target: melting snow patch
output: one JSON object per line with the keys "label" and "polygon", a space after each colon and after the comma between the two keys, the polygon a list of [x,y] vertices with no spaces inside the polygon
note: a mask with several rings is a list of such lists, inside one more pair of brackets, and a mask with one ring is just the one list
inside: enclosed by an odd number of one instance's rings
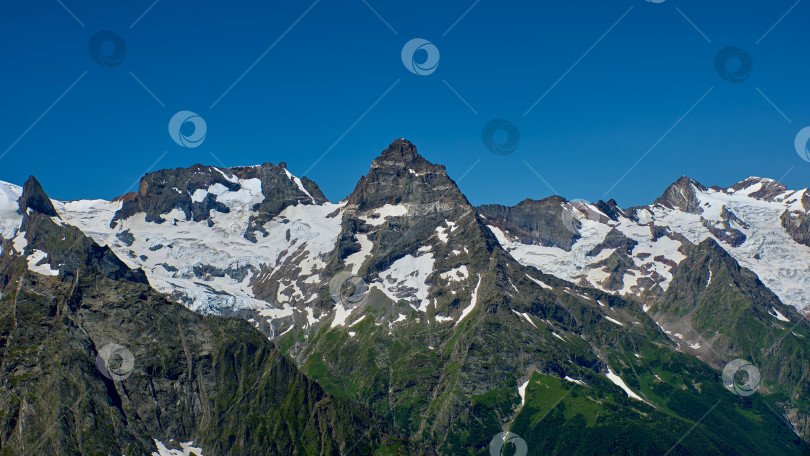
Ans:
{"label": "melting snow patch", "polygon": [[437,233],[438,238],[444,243],[448,243],[447,242],[449,238],[448,234],[446,233],[447,229],[447,227],[442,226],[438,226],[435,230]]}
{"label": "melting snow patch", "polygon": [[564,379],[570,382],[572,382],[578,384],[582,386],[586,386],[586,383],[580,380],[572,378],[568,376],[565,376]]}
{"label": "melting snow patch", "polygon": [[526,380],[525,382],[518,387],[518,392],[521,398],[521,407],[524,405],[525,401],[525,394],[527,386],[530,380]]}
{"label": "melting snow patch", "polygon": [[22,254],[25,248],[29,244],[25,236],[26,232],[19,232],[13,239],[13,243],[12,243],[14,250],[20,254]]}
{"label": "melting snow patch", "polygon": [[526,276],[528,278],[545,289],[554,289],[550,286],[549,286],[543,282],[530,276],[527,273]]}
{"label": "melting snow patch", "polygon": [[152,452],[152,456],[189,456],[192,452],[198,456],[203,456],[201,448],[196,447],[192,447],[193,441],[181,443],[180,442],[181,450],[171,450],[167,448],[162,442],[156,439],[153,439],[157,447],[158,452]]}
{"label": "melting snow patch", "polygon": [[519,316],[524,318],[527,322],[537,329],[537,327],[533,321],[532,321],[527,313],[523,313],[512,310],[513,312]]}
{"label": "melting snow patch", "polygon": [[361,247],[361,250],[350,255],[345,259],[344,263],[352,268],[352,274],[357,274],[363,262],[371,253],[373,246],[373,242],[368,239],[368,235],[364,234],[357,234],[356,237]]}
{"label": "melting snow patch", "polygon": [[472,294],[471,301],[470,305],[463,309],[461,316],[457,322],[462,320],[473,310],[475,306],[477,301],[477,297],[480,285],[482,280],[480,275],[478,275],[478,282],[475,289]]}
{"label": "melting snow patch", "polygon": [[372,211],[373,217],[360,216],[359,218],[367,224],[374,226],[379,226],[386,222],[387,217],[398,216],[403,216],[407,214],[407,207],[401,204],[397,205],[386,204]]}
{"label": "melting snow patch", "polygon": [[606,375],[612,382],[624,390],[628,396],[632,398],[641,401],[645,401],[630,389],[624,382],[621,377],[615,374],[609,369]]}
{"label": "melting snow patch", "polygon": [[362,315],[362,316],[350,324],[349,327],[352,327],[359,323],[366,318],[366,315]]}
{"label": "melting snow patch", "polygon": [[433,272],[434,260],[432,253],[424,253],[418,256],[407,255],[397,260],[386,270],[378,274],[383,283],[374,282],[371,286],[378,289],[388,296],[392,301],[397,302],[402,299],[420,302],[419,310],[426,309],[428,302],[427,296],[429,286],[425,283],[429,275]]}
{"label": "melting snow patch", "polygon": [[47,258],[47,253],[41,250],[35,249],[33,253],[27,257],[28,269],[33,272],[48,276],[56,276],[59,274],[59,270],[53,270],[50,265],[46,262],[41,265],[36,265],[41,261]]}
{"label": "melting snow patch", "polygon": [[774,313],[775,314],[770,314],[778,319],[778,320],[786,322],[790,322],[790,320],[782,314],[779,311],[772,307],[771,311],[772,310]]}
{"label": "melting snow patch", "polygon": [[466,265],[462,265],[440,274],[441,278],[450,282],[459,282],[464,280],[469,277],[469,273]]}
{"label": "melting snow patch", "polygon": [[605,316],[604,318],[609,321],[620,326],[624,326],[624,324],[619,321],[614,319],[610,317]]}
{"label": "melting snow patch", "polygon": [[344,307],[341,303],[336,303],[335,308],[335,315],[333,320],[331,323],[330,328],[334,328],[337,326],[345,326],[346,321],[347,319],[354,309],[348,309]]}

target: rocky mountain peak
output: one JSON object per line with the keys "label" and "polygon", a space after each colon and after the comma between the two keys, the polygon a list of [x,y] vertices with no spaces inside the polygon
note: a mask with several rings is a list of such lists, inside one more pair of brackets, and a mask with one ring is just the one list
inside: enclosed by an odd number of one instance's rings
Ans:
{"label": "rocky mountain peak", "polygon": [[682,176],[674,183],[669,186],[665,191],[662,196],[655,200],[654,204],[658,204],[673,209],[679,209],[684,212],[696,214],[702,214],[703,210],[700,206],[697,196],[697,192],[702,192],[707,190],[707,188],[695,180],[685,176]]}
{"label": "rocky mountain peak", "polygon": [[787,189],[784,184],[778,182],[772,179],[753,176],[751,176],[746,179],[731,186],[729,190],[737,192],[736,191],[746,190],[746,193],[751,197],[763,200],[771,200],[776,196],[784,193]]}
{"label": "rocky mountain peak", "polygon": [[377,166],[398,164],[403,166],[426,161],[418,152],[415,145],[406,139],[402,138],[394,141],[374,160],[372,167]]}
{"label": "rocky mountain peak", "polygon": [[30,176],[24,185],[22,195],[18,201],[20,214],[25,214],[29,209],[47,216],[59,217],[50,199],[45,192],[41,185],[34,176]]}
{"label": "rocky mountain peak", "polygon": [[348,204],[357,205],[358,209],[363,210],[380,207],[386,204],[398,204],[403,203],[440,205],[448,203],[469,207],[469,203],[453,181],[448,177],[444,166],[433,164],[417,153],[416,147],[407,139],[398,139],[389,146],[372,162],[369,173],[360,179],[355,189],[348,198]]}
{"label": "rocky mountain peak", "polygon": [[138,193],[118,198],[124,203],[113,219],[110,227],[115,227],[119,220],[125,220],[138,213],[144,213],[148,222],[162,223],[167,220],[163,216],[175,210],[181,211],[186,219],[198,222],[206,221],[212,226],[212,212],[229,213],[233,210],[256,211],[244,236],[255,242],[255,231],[263,232],[263,224],[289,206],[300,204],[320,204],[328,201],[317,184],[305,177],[300,179],[286,170],[286,163],[282,162],[277,165],[270,163],[260,165],[229,168],[220,168],[198,164],[190,167],[155,171],[144,176],[141,180]]}

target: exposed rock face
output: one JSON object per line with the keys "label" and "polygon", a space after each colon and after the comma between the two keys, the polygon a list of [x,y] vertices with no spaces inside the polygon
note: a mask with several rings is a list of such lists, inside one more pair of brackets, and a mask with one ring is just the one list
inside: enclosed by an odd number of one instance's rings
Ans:
{"label": "exposed rock face", "polygon": [[207,166],[197,165],[184,169],[162,170],[147,174],[141,179],[138,194],[121,198],[123,204],[111,223],[113,227],[118,220],[128,218],[139,212],[145,213],[146,222],[165,223],[164,215],[176,209],[184,213],[186,220],[201,221],[210,220],[211,211],[229,213],[229,207],[218,200],[218,195],[228,191],[233,192],[253,190],[258,186],[264,198],[253,207],[259,214],[251,220],[251,224],[244,237],[255,241],[255,232],[264,230],[263,225],[290,205],[299,204],[318,204],[328,201],[316,184],[305,177],[299,180],[286,171],[286,164],[282,162],[278,166],[268,163],[258,166],[223,169]]}
{"label": "exposed rock face", "polygon": [[609,217],[612,221],[618,221],[619,217],[622,216],[627,217],[627,214],[620,207],[619,209],[618,203],[613,199],[611,199],[606,202],[601,200],[596,203],[596,207],[603,213]]}
{"label": "exposed rock face", "polygon": [[768,201],[773,200],[776,196],[784,193],[787,189],[783,184],[771,179],[752,176],[731,186],[729,190],[736,191],[752,187],[756,185],[760,185],[759,189],[749,194],[751,197],[762,200]]}
{"label": "exposed rock face", "polygon": [[565,222],[565,216],[569,208],[565,206],[567,202],[563,197],[554,196],[541,200],[533,200],[527,199],[512,207],[500,205],[485,205],[475,208],[478,212],[486,217],[489,224],[496,226],[518,237],[525,244],[537,244],[550,247],[558,247],[570,251],[572,245],[580,236],[577,230],[580,226],[580,222],[571,216],[567,226]]}
{"label": "exposed rock face", "polygon": [[785,229],[797,243],[808,246],[810,246],[810,213],[794,212],[785,211],[780,218],[782,225]]}
{"label": "exposed rock face", "polygon": [[739,218],[724,205],[721,211],[721,220],[718,222],[714,222],[701,218],[703,225],[708,229],[710,233],[723,242],[727,243],[733,247],[737,247],[743,244],[747,238],[745,234],[734,226],[745,228],[749,228],[747,224]]}
{"label": "exposed rock face", "polygon": [[639,244],[638,242],[629,238],[619,231],[614,228],[606,235],[602,243],[599,244],[586,254],[586,256],[596,256],[605,249],[613,249],[626,255],[631,255],[634,247]]}
{"label": "exposed rock face", "polygon": [[700,207],[700,203],[696,195],[696,191],[704,191],[708,189],[696,181],[687,177],[683,176],[673,184],[669,186],[662,196],[655,200],[654,204],[659,204],[670,209],[677,208],[685,212],[695,214],[701,214],[704,210]]}
{"label": "exposed rock face", "polygon": [[[127,280],[147,284],[147,278],[142,270],[132,270],[124,263],[107,247],[101,247],[85,236],[79,229],[62,223],[50,200],[36,179],[32,176],[23,187],[23,193],[18,202],[20,209],[24,214],[20,231],[26,242],[25,253],[30,254],[36,250],[49,253],[44,259],[52,270],[75,275],[78,269],[90,268],[113,280]],[[10,242],[2,253],[10,255],[12,246]]]}
{"label": "exposed rock face", "polygon": [[22,215],[29,209],[49,217],[59,217],[50,199],[45,193],[40,183],[31,175],[23,187],[23,194],[18,202],[19,206],[19,211]]}
{"label": "exposed rock face", "polygon": [[[354,269],[357,274],[374,275],[387,269],[397,260],[407,255],[417,257],[422,256],[417,250],[422,247],[433,249],[432,257],[440,262],[452,256],[451,251],[463,245],[454,243],[453,238],[463,238],[490,253],[497,242],[489,231],[480,223],[473,208],[452,180],[447,176],[444,166],[432,164],[418,154],[414,145],[405,139],[395,141],[372,162],[369,173],[361,178],[353,192],[347,197],[341,232],[337,243],[335,261],[345,263],[346,258],[353,254],[367,253],[367,257],[356,259],[359,263]],[[371,251],[363,252],[361,241],[371,243]],[[451,261],[457,266],[465,259],[463,255]]]}

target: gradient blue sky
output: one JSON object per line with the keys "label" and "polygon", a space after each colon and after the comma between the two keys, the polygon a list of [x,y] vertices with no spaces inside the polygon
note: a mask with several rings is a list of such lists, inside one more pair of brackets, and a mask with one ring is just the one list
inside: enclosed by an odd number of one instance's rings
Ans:
{"label": "gradient blue sky", "polygon": [[[30,173],[37,176],[54,199],[111,198],[125,192],[161,156],[156,168],[184,167],[196,163],[231,166],[286,161],[291,172],[302,176],[325,151],[330,151],[308,174],[333,202],[346,196],[382,149],[397,137],[409,138],[429,161],[444,164],[460,186],[473,204],[512,203],[553,194],[526,164],[530,164],[558,193],[570,199],[615,199],[623,206],[649,203],[682,174],[708,185],[728,185],[751,175],[779,178],[792,189],[808,187],[810,164],[801,160],[792,146],[797,132],[810,124],[810,42],[807,31],[810,2],[801,2],[771,29],[796,1],[694,1],[597,0],[541,2],[470,0],[440,2],[367,0],[391,28],[361,0],[243,2],[143,1],[114,2],[61,0],[75,18],[56,0],[36,0],[0,4],[0,101],[0,180],[21,184]],[[174,143],[166,130],[170,117],[179,110],[195,111],[205,119],[209,132],[202,146],[189,150]],[[427,77],[408,73],[399,58],[403,44],[416,37],[432,41],[442,53],[437,71]],[[492,118],[506,118],[520,129],[519,149],[509,157],[492,154],[481,143],[481,129]],[[741,85],[725,81],[714,71],[714,57],[721,48],[734,45],[753,56],[752,76]],[[98,66],[88,54],[88,40],[99,30],[112,30],[126,41],[127,53],[120,67]],[[658,141],[658,145],[616,186],[615,182]],[[266,51],[265,56],[220,100],[221,95]],[[527,115],[523,115],[567,70],[571,70]],[[65,92],[64,96],[34,125],[35,121]],[[299,22],[266,52],[298,18]],[[160,102],[134,79],[139,78]]]}

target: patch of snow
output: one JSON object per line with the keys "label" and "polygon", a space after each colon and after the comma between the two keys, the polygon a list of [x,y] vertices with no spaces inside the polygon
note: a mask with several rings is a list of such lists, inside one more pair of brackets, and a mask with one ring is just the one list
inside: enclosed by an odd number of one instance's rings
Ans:
{"label": "patch of snow", "polygon": [[641,401],[647,402],[629,388],[621,378],[621,377],[615,374],[608,367],[608,372],[606,375],[611,381],[625,391],[627,395],[631,398]]}
{"label": "patch of snow", "polygon": [[625,325],[621,322],[610,317],[606,316],[604,318],[609,321],[620,326],[624,326]]}
{"label": "patch of snow", "polygon": [[360,251],[354,253],[348,256],[344,261],[347,266],[351,266],[352,274],[356,275],[361,267],[366,258],[370,255],[373,247],[373,242],[369,240],[367,234],[357,233],[356,238],[359,243],[361,248]]}
{"label": "patch of snow", "polygon": [[534,278],[527,274],[525,274],[527,278],[528,278],[532,281],[541,286],[542,288],[552,290],[550,289],[554,289],[552,287],[539,280]]}
{"label": "patch of snow", "polygon": [[566,375],[564,378],[566,380],[577,384],[581,386],[586,386],[586,383],[580,380],[572,378]]}
{"label": "patch of snow", "polygon": [[371,283],[370,287],[377,288],[389,297],[392,301],[397,302],[402,299],[418,302],[420,310],[427,307],[428,301],[427,296],[429,287],[426,283],[427,278],[433,271],[435,261],[432,253],[423,253],[418,256],[406,255],[396,261],[386,270],[379,273],[380,282]]}
{"label": "patch of snow", "polygon": [[18,254],[22,254],[29,243],[25,237],[26,232],[19,232],[13,239],[12,246]]}
{"label": "patch of snow", "polygon": [[476,286],[472,294],[470,304],[466,308],[462,310],[462,313],[456,323],[462,321],[474,308],[477,302],[477,298],[479,289],[482,279],[479,273],[478,277],[478,281]]}
{"label": "patch of snow", "polygon": [[443,226],[437,226],[435,230],[440,241],[446,244],[448,242],[449,236],[446,232],[448,228]]}
{"label": "patch of snow", "polygon": [[365,319],[367,315],[362,315],[362,316],[350,324],[349,327],[352,327],[359,323]]}
{"label": "patch of snow", "polygon": [[37,264],[39,263],[47,258],[47,252],[36,249],[28,256],[27,261],[28,269],[33,272],[48,276],[56,276],[59,274],[59,270],[53,270],[48,262],[44,262],[40,265]]}
{"label": "patch of snow", "polygon": [[388,217],[397,216],[403,216],[407,214],[408,209],[406,205],[401,204],[397,205],[386,204],[383,206],[372,211],[374,217],[360,216],[359,218],[369,225],[376,226],[382,225]]}
{"label": "patch of snow", "polygon": [[778,319],[778,320],[786,322],[790,322],[790,320],[777,310],[773,307],[771,309],[774,313],[775,314],[770,314]]}
{"label": "patch of snow", "polygon": [[524,318],[527,322],[537,329],[537,327],[535,323],[530,318],[528,313],[526,313],[518,312],[513,309],[512,310],[513,312],[520,317]]}
{"label": "patch of snow", "polygon": [[189,456],[192,452],[198,456],[204,456],[201,449],[193,446],[193,441],[180,443],[181,449],[179,450],[170,450],[160,441],[156,439],[153,439],[157,448],[158,452],[152,452],[152,456]]}
{"label": "patch of snow", "polygon": [[469,277],[469,272],[466,265],[461,265],[448,271],[440,274],[441,278],[450,282],[459,282],[465,280]]}
{"label": "patch of snow", "polygon": [[525,403],[525,394],[527,386],[530,380],[526,380],[525,382],[518,387],[518,392],[521,398],[521,402],[520,406],[522,407]]}

